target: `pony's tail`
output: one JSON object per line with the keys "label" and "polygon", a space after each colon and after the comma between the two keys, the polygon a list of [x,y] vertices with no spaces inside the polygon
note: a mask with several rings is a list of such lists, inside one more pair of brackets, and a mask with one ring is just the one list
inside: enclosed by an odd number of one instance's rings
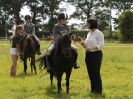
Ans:
{"label": "pony's tail", "polygon": [[39,63],[39,68],[41,69],[43,69],[41,68],[46,69],[46,54],[43,55],[36,59],[36,62]]}

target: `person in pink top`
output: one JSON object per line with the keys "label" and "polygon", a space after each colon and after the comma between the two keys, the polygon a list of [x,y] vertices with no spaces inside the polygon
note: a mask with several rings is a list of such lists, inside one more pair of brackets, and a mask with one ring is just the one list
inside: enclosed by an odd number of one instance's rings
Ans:
{"label": "person in pink top", "polygon": [[102,50],[102,49],[104,45],[104,37],[103,33],[99,30],[98,29],[98,23],[96,19],[95,18],[91,18],[87,20],[87,26],[90,31],[87,35],[87,38],[83,41],[80,42],[82,46],[86,49],[86,52],[85,61],[88,73],[91,85],[91,92],[94,93],[102,94],[102,82],[100,72],[102,60],[103,55]]}

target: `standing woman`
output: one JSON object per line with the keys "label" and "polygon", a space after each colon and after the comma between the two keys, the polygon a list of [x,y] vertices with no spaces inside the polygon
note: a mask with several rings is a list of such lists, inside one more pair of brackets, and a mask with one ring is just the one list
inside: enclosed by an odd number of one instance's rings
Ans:
{"label": "standing woman", "polygon": [[16,76],[16,69],[17,63],[19,52],[19,45],[20,37],[20,33],[23,33],[23,29],[24,31],[23,26],[19,25],[17,27],[16,25],[15,31],[12,37],[11,38],[11,44],[10,53],[12,57],[12,63],[10,73],[11,76]]}
{"label": "standing woman", "polygon": [[85,61],[88,73],[91,85],[91,92],[94,93],[102,94],[102,82],[100,72],[102,60],[103,55],[102,50],[102,49],[104,45],[104,37],[103,33],[99,30],[98,29],[98,23],[96,19],[95,18],[91,18],[87,20],[87,26],[89,30],[90,28],[90,32],[87,35],[87,39],[86,37],[85,41],[81,41],[82,46],[86,49],[86,52]]}

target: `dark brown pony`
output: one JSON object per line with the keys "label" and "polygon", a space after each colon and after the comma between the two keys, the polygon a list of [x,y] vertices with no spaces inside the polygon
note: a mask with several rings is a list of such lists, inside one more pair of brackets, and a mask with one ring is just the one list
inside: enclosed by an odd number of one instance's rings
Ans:
{"label": "dark brown pony", "polygon": [[[55,48],[51,54],[51,62],[50,60],[51,66],[51,70],[47,71],[50,73],[51,84],[52,84],[53,76],[56,76],[57,80],[58,92],[59,94],[61,90],[61,86],[62,76],[64,72],[66,75],[66,93],[69,93],[69,80],[71,75],[72,69],[77,60],[77,54],[71,47],[71,37],[72,33],[68,34],[62,34],[57,40],[56,42],[55,40]],[[46,56],[40,58],[41,66],[43,65],[45,69],[47,67],[47,63]]]}
{"label": "dark brown pony", "polygon": [[35,63],[35,55],[37,51],[36,42],[34,36],[28,35],[21,35],[20,46],[20,58],[22,59],[24,67],[24,72],[26,75],[27,67],[27,60],[29,57],[31,69],[31,72],[33,72],[33,68],[36,75],[37,73]]}

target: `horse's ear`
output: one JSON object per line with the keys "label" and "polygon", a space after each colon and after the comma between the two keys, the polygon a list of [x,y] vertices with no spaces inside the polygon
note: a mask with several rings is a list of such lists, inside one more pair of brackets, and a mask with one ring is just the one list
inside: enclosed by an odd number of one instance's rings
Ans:
{"label": "horse's ear", "polygon": [[72,36],[73,34],[73,32],[71,32],[70,31],[69,36]]}

